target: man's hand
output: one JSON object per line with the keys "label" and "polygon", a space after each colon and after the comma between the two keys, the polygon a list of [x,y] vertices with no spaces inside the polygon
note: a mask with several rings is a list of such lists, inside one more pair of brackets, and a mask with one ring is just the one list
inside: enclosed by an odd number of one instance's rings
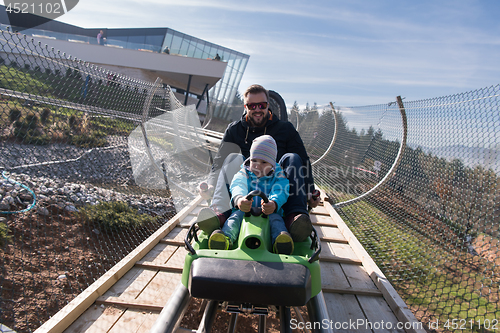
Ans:
{"label": "man's hand", "polygon": [[214,188],[212,185],[208,185],[206,182],[202,182],[199,186],[199,194],[202,198],[203,199],[208,201],[209,200],[212,198],[214,192]]}
{"label": "man's hand", "polygon": [[264,200],[261,201],[262,212],[267,215],[274,213],[277,207],[276,203],[273,201],[269,201],[268,203],[264,203]]}
{"label": "man's hand", "polygon": [[245,213],[250,211],[252,206],[253,198],[249,200],[244,197],[243,197],[238,200],[237,205],[240,210]]}
{"label": "man's hand", "polygon": [[308,205],[310,208],[314,208],[318,206],[321,200],[319,193],[319,191],[315,190],[316,193],[316,191],[318,192],[317,195],[314,195],[310,193],[308,195]]}

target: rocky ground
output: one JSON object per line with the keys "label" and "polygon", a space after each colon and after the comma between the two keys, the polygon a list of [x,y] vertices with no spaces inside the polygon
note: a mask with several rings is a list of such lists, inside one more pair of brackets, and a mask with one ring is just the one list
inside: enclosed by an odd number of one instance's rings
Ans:
{"label": "rocky ground", "polygon": [[[167,190],[148,191],[135,186],[125,137],[112,137],[107,147],[92,149],[79,148],[63,144],[54,144],[46,146],[23,145],[5,142],[0,143],[0,221],[9,227],[8,240],[0,244],[0,323],[21,332],[32,331],[54,314],[136,247],[166,221],[175,214],[175,208]],[[89,221],[83,221],[76,212],[81,206],[112,201],[123,201],[140,212],[160,217],[159,222],[138,229],[109,233]]]}
{"label": "rocky ground", "polygon": [[[167,190],[147,191],[135,186],[125,138],[110,138],[108,148],[87,149],[61,144],[42,146],[19,145],[12,143],[0,143],[0,221],[9,227],[9,240],[0,246],[0,323],[12,328],[19,332],[29,332],[33,331],[96,280],[144,240],[162,224],[175,214],[175,208]],[[157,224],[138,229],[111,233],[102,230],[98,225],[82,220],[76,212],[84,205],[110,201],[124,201],[140,212],[161,217]],[[183,327],[196,328],[203,315],[199,311],[201,300],[193,299],[182,323]],[[257,332],[258,319],[254,316],[239,316],[237,332]],[[214,327],[214,332],[226,332],[230,314],[220,312]],[[274,313],[268,316],[268,332],[279,332],[279,322]]]}

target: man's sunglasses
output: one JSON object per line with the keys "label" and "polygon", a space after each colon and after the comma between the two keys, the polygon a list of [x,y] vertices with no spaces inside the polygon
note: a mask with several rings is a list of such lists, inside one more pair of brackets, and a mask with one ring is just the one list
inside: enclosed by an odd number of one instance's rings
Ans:
{"label": "man's sunglasses", "polygon": [[258,103],[252,103],[246,104],[246,107],[250,110],[256,110],[257,107],[262,110],[266,109],[268,107],[268,103],[266,102],[262,102]]}

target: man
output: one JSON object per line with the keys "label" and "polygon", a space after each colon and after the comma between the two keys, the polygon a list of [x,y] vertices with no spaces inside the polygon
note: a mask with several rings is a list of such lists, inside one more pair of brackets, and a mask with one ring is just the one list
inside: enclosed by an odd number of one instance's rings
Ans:
{"label": "man", "polygon": [[97,36],[97,41],[98,45],[104,45],[103,40],[104,36],[103,35],[103,30],[100,30],[100,31]]}
{"label": "man", "polygon": [[203,198],[209,200],[213,196],[211,208],[204,209],[198,214],[197,222],[200,228],[207,233],[210,233],[224,223],[231,211],[231,201],[228,186],[243,162],[250,154],[250,147],[254,139],[265,134],[272,136],[277,144],[278,151],[277,158],[290,183],[290,191],[288,200],[283,207],[286,226],[295,242],[302,242],[312,233],[312,225],[308,213],[307,206],[316,207],[321,199],[312,197],[314,183],[310,161],[301,138],[291,123],[280,120],[269,110],[269,95],[267,90],[259,85],[251,85],[243,94],[245,111],[240,120],[232,123],[227,127],[217,154],[212,165],[212,169],[207,182],[209,188],[199,191]]}

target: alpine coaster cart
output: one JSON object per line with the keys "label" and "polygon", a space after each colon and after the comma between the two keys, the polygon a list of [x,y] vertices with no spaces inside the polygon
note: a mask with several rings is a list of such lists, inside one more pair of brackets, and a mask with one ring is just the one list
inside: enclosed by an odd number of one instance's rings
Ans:
{"label": "alpine coaster cart", "polygon": [[[314,229],[307,241],[294,243],[294,252],[290,255],[274,254],[272,250],[270,230],[267,216],[263,215],[260,208],[245,214],[237,242],[228,250],[209,250],[208,245],[209,236],[199,229],[196,223],[191,225],[184,241],[188,252],[185,260],[181,282],[159,316],[150,332],[175,332],[188,305],[191,296],[209,301],[197,332],[210,332],[219,306],[226,311],[232,314],[228,332],[235,332],[237,315],[241,313],[259,315],[259,332],[265,332],[265,319],[269,311],[277,311],[280,320],[281,332],[291,332],[290,322],[291,318],[290,307],[307,306],[310,321],[321,323],[329,318],[321,289],[321,276],[319,258],[321,247],[319,239]],[[269,199],[259,190],[248,193],[248,198],[259,195],[265,202]],[[314,332],[328,332],[327,328],[320,328]]]}

